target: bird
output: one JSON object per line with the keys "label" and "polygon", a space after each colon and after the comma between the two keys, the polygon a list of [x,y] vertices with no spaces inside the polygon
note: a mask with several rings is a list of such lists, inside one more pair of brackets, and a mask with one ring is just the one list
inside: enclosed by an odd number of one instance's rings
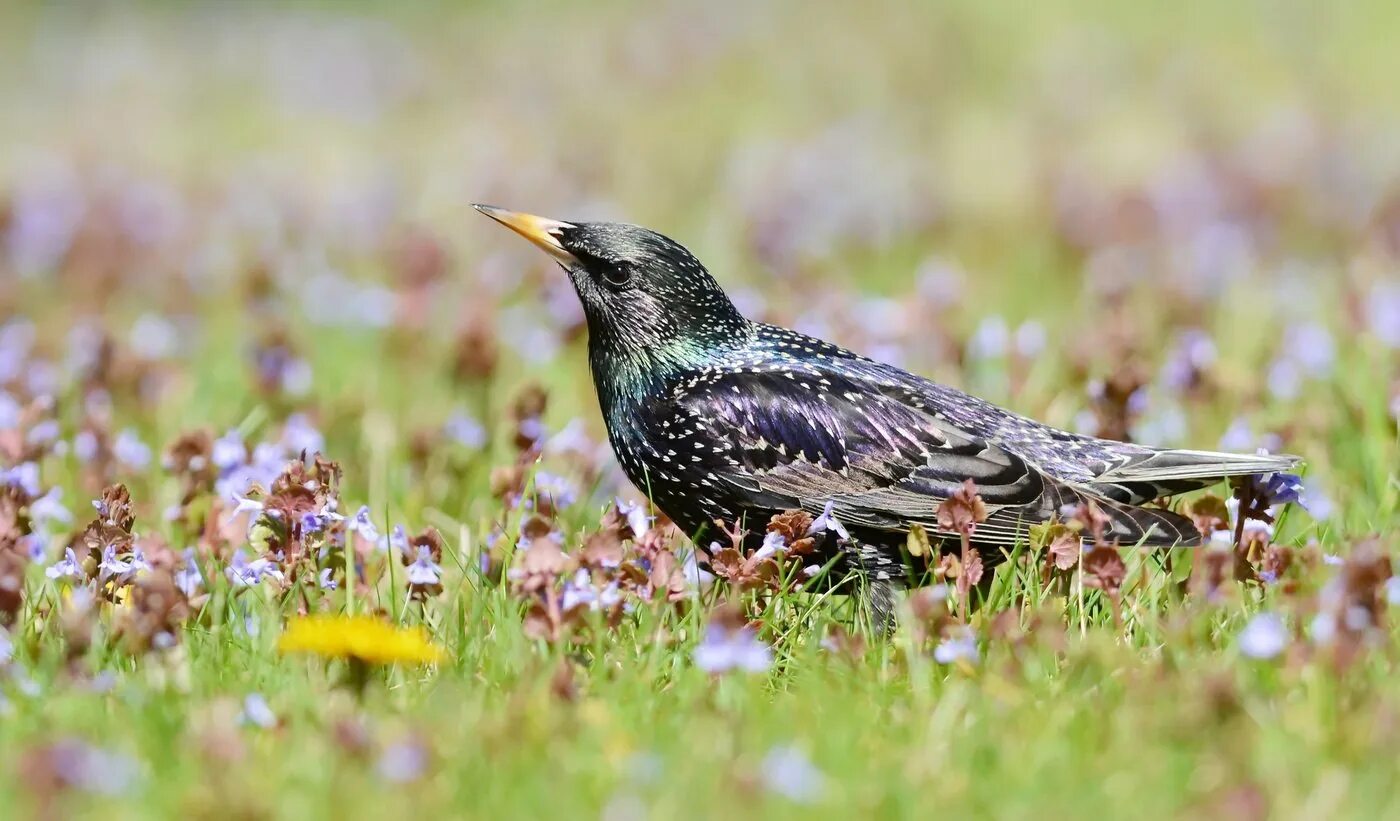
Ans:
{"label": "bird", "polygon": [[703,537],[720,523],[762,530],[771,517],[793,509],[838,520],[846,534],[825,548],[870,586],[887,608],[894,591],[910,583],[904,550],[910,530],[919,525],[946,551],[960,535],[939,527],[938,508],[971,479],[987,510],[971,537],[988,566],[1027,539],[1031,527],[1055,520],[1067,506],[1092,502],[1103,514],[1106,538],[1141,547],[1197,546],[1203,538],[1190,519],[1157,503],[1235,477],[1277,475],[1301,463],[1297,456],[1161,449],[1063,431],[896,367],[813,337],[744,317],[704,265],[680,243],[655,231],[627,223],[562,221],[478,204],[474,208],[531,241],[563,267],[584,307],[591,374],[611,447],[627,478],[705,551]]}

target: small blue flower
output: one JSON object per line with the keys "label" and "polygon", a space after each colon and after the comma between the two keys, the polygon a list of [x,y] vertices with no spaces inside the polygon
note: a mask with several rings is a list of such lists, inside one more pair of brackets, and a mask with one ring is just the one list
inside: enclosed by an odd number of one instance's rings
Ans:
{"label": "small blue flower", "polygon": [[534,487],[536,497],[547,497],[555,508],[562,508],[571,506],[576,500],[577,494],[571,482],[564,477],[544,471],[538,471],[535,476]]}
{"label": "small blue flower", "polygon": [[1302,392],[1302,375],[1298,367],[1291,358],[1281,357],[1273,362],[1268,371],[1267,378],[1267,383],[1270,394],[1273,398],[1283,401],[1295,400]]}
{"label": "small blue flower", "polygon": [[968,352],[971,358],[979,360],[996,359],[1005,356],[1011,336],[1006,321],[1000,315],[992,315],[981,320],[968,343]]}
{"label": "small blue flower", "polygon": [[432,560],[430,549],[426,546],[419,545],[416,560],[408,566],[406,574],[409,586],[424,588],[440,585],[441,567]]}
{"label": "small blue flower", "polygon": [[65,578],[82,579],[84,575],[81,565],[77,561],[74,551],[71,547],[66,549],[64,558],[47,568],[44,574],[50,579],[56,579]]}
{"label": "small blue flower", "polygon": [[1241,653],[1250,658],[1265,660],[1276,657],[1286,649],[1289,641],[1289,635],[1282,619],[1276,614],[1269,612],[1262,612],[1255,615],[1240,633],[1238,643]]}
{"label": "small blue flower", "polygon": [[320,588],[325,591],[333,591],[338,588],[338,584],[333,577],[333,568],[322,568],[318,575],[318,583]]}
{"label": "small blue flower", "polygon": [[412,739],[403,739],[386,746],[380,756],[376,765],[376,769],[382,779],[392,783],[409,783],[421,779],[426,773],[429,761],[428,751],[420,741]]}
{"label": "small blue flower", "polygon": [[132,429],[125,429],[119,433],[112,445],[113,454],[117,461],[130,470],[135,471],[142,471],[149,465],[151,458],[151,448],[141,441],[138,435]]}
{"label": "small blue flower", "polygon": [[204,581],[196,559],[194,550],[188,548],[183,552],[184,564],[174,575],[174,582],[177,588],[181,590],[187,599],[196,596],[203,586]]}
{"label": "small blue flower", "polygon": [[379,534],[371,518],[371,511],[368,505],[362,505],[349,521],[347,526],[349,531],[358,535],[368,542],[373,543],[378,542]]}
{"label": "small blue flower", "polygon": [[211,461],[221,473],[226,473],[236,467],[243,465],[247,458],[247,449],[242,437],[236,429],[229,431],[222,437],[213,442],[211,453]]}
{"label": "small blue flower", "polygon": [[31,498],[39,496],[41,491],[39,481],[39,465],[33,461],[21,463],[12,468],[0,469],[0,484],[18,488]]}
{"label": "small blue flower", "polygon": [[1270,506],[1275,505],[1297,503],[1301,500],[1304,489],[1304,485],[1300,476],[1280,472],[1257,477],[1259,492],[1267,501]]}
{"label": "small blue flower", "polygon": [[46,446],[55,442],[61,434],[61,428],[58,422],[54,420],[44,420],[31,427],[26,436],[26,444],[37,446]]}
{"label": "small blue flower", "polygon": [[47,534],[49,524],[70,524],[72,520],[72,514],[61,502],[63,492],[61,488],[54,487],[45,494],[32,501],[29,506],[29,513],[36,529]]}
{"label": "small blue flower", "polygon": [[1201,374],[1214,365],[1218,355],[1217,347],[1209,334],[1200,329],[1189,329],[1179,333],[1167,357],[1160,374],[1160,379],[1164,387],[1175,393],[1179,393],[1192,387]]}
{"label": "small blue flower", "polygon": [[1219,442],[1220,449],[1229,452],[1246,452],[1254,449],[1256,441],[1254,434],[1248,422],[1242,418],[1236,418],[1222,436]]}
{"label": "small blue flower", "polygon": [[833,512],[835,503],[829,500],[825,505],[823,513],[812,522],[807,531],[807,535],[813,535],[829,531],[834,532],[841,540],[849,540],[850,536],[843,524],[836,518]]}
{"label": "small blue flower", "polygon": [[0,389],[0,429],[11,429],[19,426],[22,413],[22,406],[7,392]]}
{"label": "small blue flower", "polygon": [[[324,451],[324,436],[311,422],[307,414],[297,413],[288,417],[283,428],[281,444],[285,451],[294,457],[304,452],[309,456]],[[309,384],[309,365],[307,375]],[[297,391],[287,391],[292,394]]]}
{"label": "small blue flower", "polygon": [[1298,504],[1306,510],[1313,519],[1320,522],[1330,519],[1334,510],[1334,506],[1329,496],[1312,480],[1304,483],[1298,499]]}
{"label": "small blue flower", "polygon": [[23,537],[24,549],[25,554],[30,561],[36,563],[40,563],[45,560],[47,553],[47,546],[45,537],[36,532]]}
{"label": "small blue flower", "polygon": [[236,495],[233,498],[235,502],[235,506],[230,515],[234,517],[245,513],[254,514],[254,519],[263,512],[264,506],[263,502]]}
{"label": "small blue flower", "polygon": [[73,442],[73,453],[80,463],[87,464],[93,461],[99,453],[99,443],[95,433],[89,430],[83,430],[75,435]]}
{"label": "small blue flower", "polygon": [[47,752],[53,772],[68,786],[90,793],[109,796],[119,795],[128,792],[138,777],[138,765],[126,756],[104,750],[76,740],[63,740],[51,745]]}
{"label": "small blue flower", "polygon": [[810,803],[820,799],[825,790],[825,776],[798,747],[789,745],[773,748],[765,757],[761,767],[764,784],[769,790],[797,803]]}
{"label": "small blue flower", "polygon": [[135,546],[133,550],[129,565],[131,572],[134,574],[151,571],[151,566],[144,555],[144,550],[139,546]]}
{"label": "small blue flower", "polygon": [[131,561],[121,559],[116,556],[115,545],[108,545],[102,550],[101,559],[98,566],[99,580],[103,582],[112,579],[119,583],[124,583],[128,574],[132,572],[133,566]]}
{"label": "small blue flower", "polygon": [[759,639],[753,628],[747,625],[732,628],[716,623],[712,623],[707,626],[701,641],[694,651],[693,660],[699,669],[712,674],[720,674],[735,670],[752,673],[765,672],[772,664],[772,654],[770,648]]}
{"label": "small blue flower", "polygon": [[619,499],[615,499],[618,510],[628,521],[629,528],[633,531],[634,539],[639,540],[650,530],[655,517],[648,514],[648,506],[643,502],[632,503]]}
{"label": "small blue flower", "polygon": [[254,726],[264,729],[272,729],[278,725],[278,720],[265,698],[260,693],[251,693],[245,697],[239,720],[241,724]]}
{"label": "small blue flower", "polygon": [[979,649],[975,637],[969,634],[963,634],[945,639],[934,649],[934,658],[938,663],[947,665],[959,662],[976,663],[979,658]]}
{"label": "small blue flower", "polygon": [[262,582],[265,578],[272,578],[280,582],[284,577],[283,573],[275,567],[271,561],[264,557],[249,561],[244,550],[240,547],[234,554],[226,570],[226,574],[234,586],[239,588],[255,586]]}
{"label": "small blue flower", "polygon": [[786,551],[788,546],[784,538],[781,533],[774,531],[770,531],[765,534],[763,542],[759,549],[755,552],[754,557],[760,559],[768,558]]}
{"label": "small blue flower", "polygon": [[1292,361],[1310,378],[1325,378],[1333,371],[1336,358],[1336,346],[1331,333],[1327,328],[1315,322],[1295,324],[1286,331],[1284,339],[1284,356]]}
{"label": "small blue flower", "polygon": [[452,415],[444,425],[443,430],[447,437],[462,446],[472,450],[478,450],[485,446],[487,442],[486,431],[479,422],[463,413],[459,412]]}
{"label": "small blue flower", "polygon": [[1372,287],[1370,297],[1367,301],[1368,321],[1372,334],[1389,348],[1400,349],[1400,282],[1381,282]]}

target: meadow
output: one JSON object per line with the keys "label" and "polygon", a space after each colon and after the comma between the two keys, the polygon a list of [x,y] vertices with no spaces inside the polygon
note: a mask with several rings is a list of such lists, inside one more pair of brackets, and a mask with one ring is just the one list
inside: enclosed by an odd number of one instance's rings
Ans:
{"label": "meadow", "polygon": [[[975,2],[824,7],[776,3],[7,5],[0,13],[0,810],[8,817],[604,817],[1169,817],[1400,818],[1400,641],[1389,608],[1400,604],[1392,560],[1400,541],[1400,62],[1396,4],[1188,4],[1165,19],[1132,4],[1060,0],[1013,9]],[[588,374],[582,313],[568,280],[547,258],[471,210],[476,201],[567,219],[616,219],[651,226],[688,245],[748,314],[832,340],[1064,428],[1155,445],[1301,454],[1304,476],[1277,506],[1238,505],[1224,486],[1182,501],[1211,546],[1153,552],[1097,542],[1084,512],[1011,551],[980,598],[962,568],[917,555],[943,582],[907,595],[890,636],[851,598],[808,589],[801,547],[812,517],[775,522],[780,552],[708,561],[623,479],[609,449]]]}

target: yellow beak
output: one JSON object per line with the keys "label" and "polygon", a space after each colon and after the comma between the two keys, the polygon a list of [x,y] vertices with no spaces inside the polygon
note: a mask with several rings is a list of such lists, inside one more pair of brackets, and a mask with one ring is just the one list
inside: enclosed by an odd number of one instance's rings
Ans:
{"label": "yellow beak", "polygon": [[524,237],[566,266],[577,264],[579,260],[564,248],[559,240],[559,235],[562,230],[576,227],[569,223],[529,214],[511,211],[487,205],[474,204],[474,208]]}

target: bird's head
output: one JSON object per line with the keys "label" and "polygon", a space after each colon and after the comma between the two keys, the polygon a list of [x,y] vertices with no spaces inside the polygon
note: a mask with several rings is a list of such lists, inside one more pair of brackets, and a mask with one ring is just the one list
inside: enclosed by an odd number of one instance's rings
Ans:
{"label": "bird's head", "polygon": [[709,272],[684,246],[656,232],[629,224],[597,222],[565,222],[477,204],[477,209],[523,236],[550,255],[566,270],[584,306],[595,363],[599,356],[633,360],[639,368],[670,363],[695,364],[714,346],[733,344],[749,326]]}

